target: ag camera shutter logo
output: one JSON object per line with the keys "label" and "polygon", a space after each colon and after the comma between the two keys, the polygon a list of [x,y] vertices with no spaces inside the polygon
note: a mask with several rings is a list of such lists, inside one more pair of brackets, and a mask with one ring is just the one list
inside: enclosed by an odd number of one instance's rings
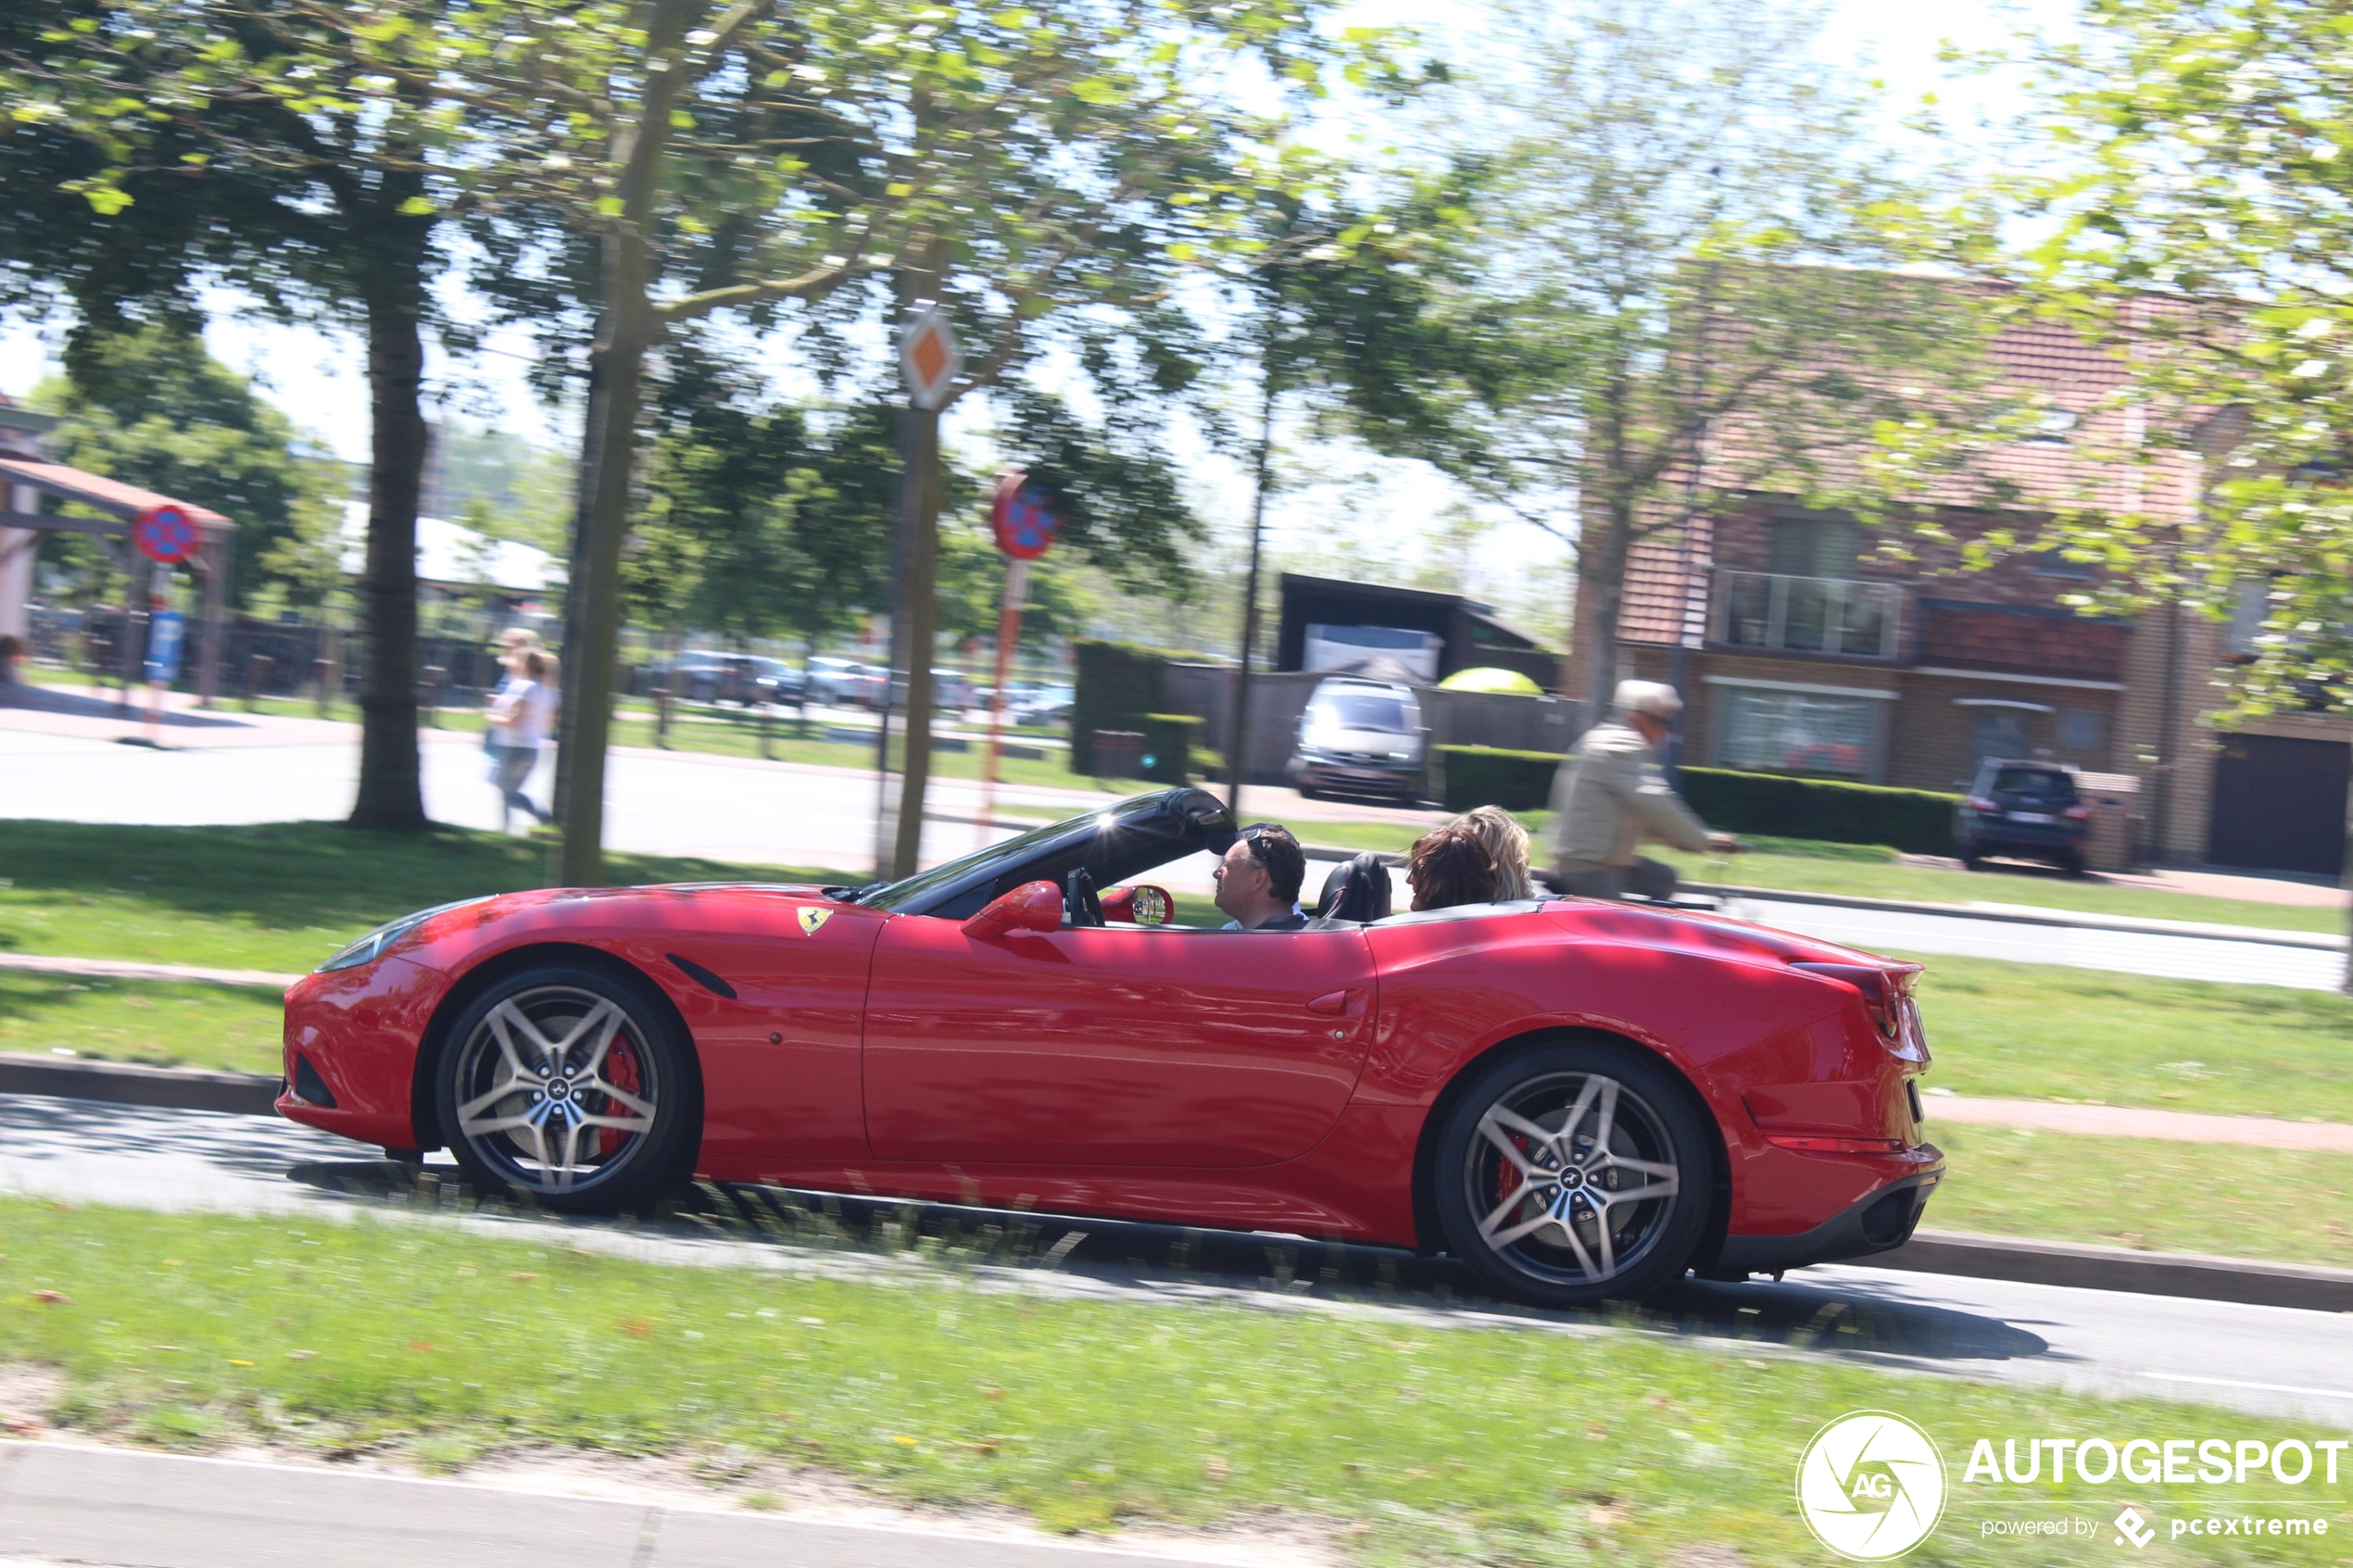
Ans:
{"label": "ag camera shutter logo", "polygon": [[1818,1541],[1833,1552],[1854,1561],[1877,1562],[1900,1557],[1928,1537],[1937,1525],[1946,1499],[1946,1475],[1941,1453],[1923,1428],[1887,1411],[1862,1411],[1843,1416],[1822,1427],[1806,1446],[1796,1470],[1796,1499],[1800,1514]]}

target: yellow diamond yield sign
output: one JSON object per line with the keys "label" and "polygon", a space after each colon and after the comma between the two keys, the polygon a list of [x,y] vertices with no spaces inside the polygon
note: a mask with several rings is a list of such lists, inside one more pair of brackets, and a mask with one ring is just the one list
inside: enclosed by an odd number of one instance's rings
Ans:
{"label": "yellow diamond yield sign", "polygon": [[960,353],[947,320],[936,307],[929,307],[904,329],[900,345],[902,373],[912,402],[921,408],[938,408],[961,366]]}

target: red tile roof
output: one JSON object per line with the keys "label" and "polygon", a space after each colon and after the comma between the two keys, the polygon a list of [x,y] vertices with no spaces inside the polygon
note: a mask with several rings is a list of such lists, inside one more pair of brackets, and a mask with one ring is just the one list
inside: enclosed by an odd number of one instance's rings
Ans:
{"label": "red tile roof", "polygon": [[234,527],[227,517],[208,508],[65,465],[14,458],[0,458],[0,473],[22,483],[36,486],[64,498],[80,501],[127,520],[159,505],[180,506],[198,524],[216,531]]}

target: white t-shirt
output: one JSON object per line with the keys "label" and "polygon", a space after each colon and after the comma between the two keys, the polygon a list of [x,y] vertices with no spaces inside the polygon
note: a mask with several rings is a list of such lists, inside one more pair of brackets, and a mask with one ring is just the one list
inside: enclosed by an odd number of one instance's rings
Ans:
{"label": "white t-shirt", "polygon": [[556,693],[545,684],[518,676],[510,676],[501,685],[495,699],[498,712],[511,716],[510,722],[498,728],[500,744],[512,748],[537,748],[546,745],[553,714]]}

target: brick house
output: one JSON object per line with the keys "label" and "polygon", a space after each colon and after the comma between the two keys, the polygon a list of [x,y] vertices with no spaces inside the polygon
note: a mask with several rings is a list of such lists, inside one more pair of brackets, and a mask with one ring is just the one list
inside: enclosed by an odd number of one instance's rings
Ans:
{"label": "brick house", "polygon": [[[1677,681],[1687,700],[1681,759],[1691,765],[1802,772],[1945,792],[1964,788],[1985,756],[2045,758],[2120,779],[2135,853],[2149,859],[2333,873],[2341,862],[2350,721],[2316,716],[2277,718],[2221,736],[2208,720],[2219,700],[2214,676],[2259,621],[2259,613],[2230,628],[2178,609],[2125,621],[2086,618],[2060,603],[2093,570],[2051,555],[2011,555],[1985,571],[1964,571],[1957,546],[1911,543],[1909,558],[1891,558],[1856,521],[1757,495],[1637,545],[1629,559],[1621,613],[1617,675]],[[2044,433],[1993,458],[2027,496],[2127,484],[2143,487],[2117,500],[2190,513],[2200,483],[2196,463],[2100,465],[2095,454],[2134,436],[2133,412],[2096,407],[2120,381],[2116,362],[2057,323],[2013,327],[1994,345],[2005,378],[2045,393],[2057,408]],[[2032,513],[1999,516],[1956,506],[1938,508],[1938,521],[1961,541],[2000,524],[2030,536]],[[1593,648],[1574,637],[1567,688],[1579,691]]]}

